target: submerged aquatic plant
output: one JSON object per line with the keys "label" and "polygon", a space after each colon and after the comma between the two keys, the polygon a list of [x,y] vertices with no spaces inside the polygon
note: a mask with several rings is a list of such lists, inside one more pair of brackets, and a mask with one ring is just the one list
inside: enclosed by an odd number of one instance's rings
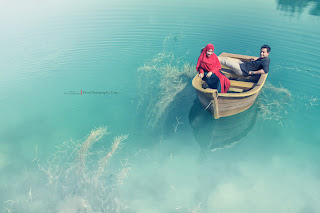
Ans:
{"label": "submerged aquatic plant", "polygon": [[100,159],[98,168],[95,175],[93,177],[93,181],[94,183],[98,183],[99,181],[99,179],[103,174],[107,165],[110,160],[112,156],[118,148],[121,142],[127,139],[128,137],[128,135],[120,135],[122,136],[115,137],[113,141],[113,144],[110,151],[101,159]]}
{"label": "submerged aquatic plant", "polygon": [[141,88],[145,91],[142,95],[138,104],[138,108],[145,104],[147,105],[146,114],[147,126],[154,127],[158,124],[168,108],[172,103],[180,92],[183,91],[190,82],[191,78],[195,75],[195,67],[193,64],[183,61],[183,56],[176,58],[173,52],[163,51],[156,55],[142,66],[138,68],[139,75]]}
{"label": "submerged aquatic plant", "polygon": [[108,168],[109,162],[120,146],[128,137],[128,135],[122,135],[115,137],[109,151],[104,148],[102,138],[108,134],[106,127],[100,127],[93,130],[84,140],[76,141],[70,140],[64,142],[61,146],[57,147],[57,151],[44,165],[39,159],[37,162],[38,166],[42,173],[41,179],[47,179],[47,181],[38,180],[40,184],[42,181],[44,185],[39,185],[34,189],[30,188],[28,195],[25,199],[20,199],[13,208],[14,201],[10,202],[6,201],[8,212],[15,210],[19,212],[57,212],[61,213],[78,212],[119,212],[126,207],[121,199],[117,189],[124,181],[128,175],[130,168],[127,163],[122,165],[122,170],[115,172]]}
{"label": "submerged aquatic plant", "polygon": [[278,120],[279,124],[283,125],[282,118],[282,113],[287,114],[287,107],[291,107],[290,103],[292,102],[291,94],[288,89],[285,88],[280,85],[280,87],[277,87],[269,83],[264,84],[264,88],[261,93],[261,96],[258,102],[260,110],[261,110],[260,116],[264,119],[269,120],[267,119]]}
{"label": "submerged aquatic plant", "polygon": [[[102,127],[99,128],[95,130],[92,130],[88,137],[86,139],[83,143],[78,152],[78,158],[79,166],[78,164],[79,174],[81,174],[83,173],[85,168],[86,160],[88,158],[89,150],[97,141],[101,140],[104,135],[107,134],[107,129]],[[78,148],[80,147],[75,147]]]}

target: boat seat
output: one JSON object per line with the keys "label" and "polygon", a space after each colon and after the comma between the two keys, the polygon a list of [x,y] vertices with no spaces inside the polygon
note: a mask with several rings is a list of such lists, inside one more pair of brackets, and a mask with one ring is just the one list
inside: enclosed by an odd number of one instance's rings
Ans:
{"label": "boat seat", "polygon": [[[234,80],[230,80],[230,87],[228,91],[228,92],[232,92],[239,93],[245,91],[243,90],[248,90],[254,87],[255,85],[255,83],[249,82],[240,81]],[[202,84],[202,88],[208,88],[207,82],[206,84],[203,80]]]}
{"label": "boat seat", "polygon": [[254,87],[255,85],[255,83],[249,82],[240,81],[234,80],[230,80],[230,87],[228,91],[233,92],[243,92],[244,90],[248,90]]}
{"label": "boat seat", "polygon": [[252,82],[247,82],[234,80],[230,80],[230,86],[233,87],[241,88],[246,89],[250,89],[256,84]]}
{"label": "boat seat", "polygon": [[239,93],[243,92],[243,89],[236,88],[232,87],[231,86],[227,92]]}

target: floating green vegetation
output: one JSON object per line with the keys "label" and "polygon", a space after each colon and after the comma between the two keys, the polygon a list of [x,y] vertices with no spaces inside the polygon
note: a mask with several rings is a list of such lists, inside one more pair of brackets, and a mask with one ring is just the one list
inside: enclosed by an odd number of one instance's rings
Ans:
{"label": "floating green vegetation", "polygon": [[189,84],[191,79],[195,74],[195,66],[190,63],[183,61],[184,56],[180,57],[176,57],[173,52],[163,51],[156,55],[142,66],[138,68],[139,75],[140,81],[140,87],[144,92],[142,95],[138,104],[138,108],[143,105],[147,105],[146,110],[147,126],[154,127],[158,124],[160,120],[170,105],[174,101],[176,96]]}
{"label": "floating green vegetation", "polygon": [[122,144],[128,137],[128,135],[115,136],[109,149],[104,149],[103,137],[108,134],[106,127],[100,127],[93,130],[84,140],[76,141],[70,140],[64,142],[61,146],[57,147],[57,152],[46,162],[42,162],[37,157],[33,160],[38,166],[42,175],[37,175],[37,180],[40,184],[33,184],[37,187],[31,187],[26,197],[17,199],[18,201],[9,200],[4,203],[6,212],[57,212],[61,213],[66,212],[121,212],[126,206],[120,197],[117,190],[127,177],[130,168],[127,163],[123,164],[121,170],[116,172],[109,168],[109,163],[112,157]]}

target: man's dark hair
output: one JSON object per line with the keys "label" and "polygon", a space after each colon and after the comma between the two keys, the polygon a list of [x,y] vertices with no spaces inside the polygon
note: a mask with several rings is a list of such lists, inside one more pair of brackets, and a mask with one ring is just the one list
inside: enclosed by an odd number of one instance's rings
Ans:
{"label": "man's dark hair", "polygon": [[268,53],[271,51],[271,47],[267,45],[263,45],[260,49],[266,48]]}

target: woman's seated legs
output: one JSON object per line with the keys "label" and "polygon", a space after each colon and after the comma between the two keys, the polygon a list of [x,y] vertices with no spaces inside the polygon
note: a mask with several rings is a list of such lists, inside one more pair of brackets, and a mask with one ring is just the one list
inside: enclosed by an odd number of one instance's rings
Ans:
{"label": "woman's seated legs", "polygon": [[[208,72],[203,73],[205,74],[203,80],[208,84],[209,88],[216,89],[218,88],[218,83],[220,86],[219,78],[214,74],[212,74],[210,78],[207,78],[206,76]],[[220,89],[221,91],[221,88]]]}

